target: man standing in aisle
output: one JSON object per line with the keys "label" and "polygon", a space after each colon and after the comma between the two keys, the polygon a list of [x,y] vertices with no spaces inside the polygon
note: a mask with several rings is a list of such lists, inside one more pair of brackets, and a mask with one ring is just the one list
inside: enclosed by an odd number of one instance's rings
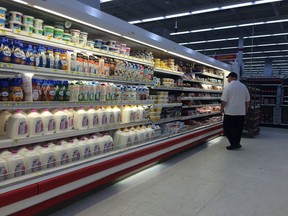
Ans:
{"label": "man standing in aisle", "polygon": [[246,113],[248,110],[250,99],[250,95],[247,87],[238,80],[238,76],[235,72],[231,72],[226,78],[228,79],[228,84],[224,89],[221,98],[221,112],[224,113],[224,117],[223,124],[224,134],[230,142],[230,146],[225,147],[227,150],[231,150],[238,149],[242,147],[240,143],[241,138],[244,125],[245,117]]}

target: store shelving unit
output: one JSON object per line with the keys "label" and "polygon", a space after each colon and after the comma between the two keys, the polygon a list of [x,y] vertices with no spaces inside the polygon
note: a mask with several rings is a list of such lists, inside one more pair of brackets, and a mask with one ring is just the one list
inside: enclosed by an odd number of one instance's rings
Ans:
{"label": "store shelving unit", "polygon": [[[200,143],[220,135],[222,131],[222,125],[220,121],[203,123],[198,127],[176,134],[166,134],[154,140],[149,140],[141,144],[119,149],[101,155],[54,168],[41,171],[2,181],[0,187],[0,215],[33,215],[60,204],[64,201],[104,185],[110,184],[119,178],[127,175],[154,164],[159,161]],[[127,43],[131,47],[151,49],[153,54],[167,58],[176,58],[180,60],[194,61],[212,68],[227,72],[231,71],[230,66],[195,52],[195,53],[166,39],[157,36],[98,11],[102,16],[90,15],[85,9],[82,4],[75,0],[71,0],[69,5],[57,0],[45,1],[25,0],[29,5],[24,5],[18,2],[3,0],[0,5],[11,10],[16,8],[25,14],[31,14],[36,17],[47,17],[51,22],[72,20],[76,28],[82,28],[90,34],[121,41]],[[190,93],[202,93],[211,94],[211,97],[193,97],[188,96],[188,100],[202,101],[203,106],[217,106],[219,99],[220,90],[213,90],[182,87],[173,87],[153,86],[152,80],[143,80],[120,76],[102,76],[93,74],[50,69],[4,63],[0,63],[1,76],[19,76],[29,74],[38,77],[67,79],[72,80],[83,80],[118,83],[132,85],[143,85],[153,87],[153,91],[163,90]],[[192,119],[206,119],[211,116],[219,115],[220,113],[218,111],[190,116],[169,116],[153,123],[150,119],[124,124],[113,125],[103,128],[67,131],[62,133],[35,137],[29,137],[17,140],[7,139],[1,139],[0,144],[1,150],[8,149],[13,149],[46,141],[50,141],[100,132],[110,132],[120,128],[151,124],[163,124],[175,121],[188,121]],[[26,42],[65,49],[92,53],[100,56],[113,58],[125,61],[144,65],[148,67],[153,67],[154,63],[145,59],[122,55],[72,43],[34,35],[19,31],[13,31],[1,28],[0,35],[13,39],[17,39]],[[20,109],[31,109],[76,107],[126,105],[147,105],[162,108],[179,108],[183,109],[190,108],[194,109],[199,107],[185,107],[181,100],[170,103],[155,104],[152,100],[130,101],[64,102],[0,102],[0,110],[7,109],[11,110]],[[156,68],[154,72],[164,76],[183,77],[183,72]],[[214,86],[223,86],[219,83],[198,80],[190,82]],[[219,75],[202,73],[199,77],[210,76],[214,79],[222,80]]]}

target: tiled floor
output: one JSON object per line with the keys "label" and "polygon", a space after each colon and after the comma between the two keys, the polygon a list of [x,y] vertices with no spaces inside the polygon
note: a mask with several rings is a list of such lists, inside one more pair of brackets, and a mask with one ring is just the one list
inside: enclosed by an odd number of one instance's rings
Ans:
{"label": "tiled floor", "polygon": [[288,129],[270,128],[264,127],[255,139],[243,138],[242,142],[243,149],[235,151],[229,151],[224,148],[228,143],[226,137],[220,137],[201,146],[188,151],[162,163],[126,179],[114,185],[70,205],[52,214],[51,216],[164,216],[288,216]]}

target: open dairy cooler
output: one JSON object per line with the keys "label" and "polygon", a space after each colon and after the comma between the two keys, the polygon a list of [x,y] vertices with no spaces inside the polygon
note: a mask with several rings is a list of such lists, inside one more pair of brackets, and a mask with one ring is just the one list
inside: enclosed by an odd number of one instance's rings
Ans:
{"label": "open dairy cooler", "polygon": [[[56,206],[76,196],[113,183],[117,180],[184,150],[218,136],[222,133],[221,114],[214,110],[206,113],[200,108],[201,114],[186,116],[167,114],[166,118],[160,118],[158,110],[164,108],[181,109],[217,106],[219,98],[219,89],[200,89],[183,86],[169,86],[175,76],[183,76],[182,72],[175,67],[162,69],[155,66],[154,58],[169,59],[169,64],[179,61],[192,62],[211,69],[200,73],[199,78],[211,77],[207,80],[196,80],[205,84],[217,86],[224,76],[212,74],[210,70],[216,70],[222,74],[232,71],[230,66],[118,19],[74,0],[68,1],[51,0],[47,1],[28,0],[24,1],[18,0],[13,1],[3,0],[1,4],[1,54],[7,49],[12,53],[10,61],[1,56],[0,65],[1,77],[1,124],[7,120],[7,136],[0,136],[0,215],[34,215]],[[167,94],[162,92],[176,91],[187,93],[178,101],[168,102]],[[184,122],[192,119],[196,122],[200,119],[216,115],[221,117],[213,121],[207,120],[192,126],[184,126]],[[56,130],[48,133],[49,126],[48,121],[55,119]],[[165,86],[158,86],[155,71],[163,78]],[[68,116],[75,116],[74,126],[69,128]],[[17,55],[25,50],[21,43],[25,44],[26,62]],[[201,105],[188,103],[183,106],[182,101],[197,100]],[[39,60],[28,61],[27,52]],[[149,95],[149,91],[156,91],[157,99]],[[6,94],[2,94],[8,89],[14,89]],[[40,92],[45,92],[45,96],[39,96]],[[149,115],[151,109],[154,109],[153,115]],[[52,58],[56,66],[51,66]],[[52,156],[54,161],[47,163]],[[11,15],[5,17],[5,12]]]}

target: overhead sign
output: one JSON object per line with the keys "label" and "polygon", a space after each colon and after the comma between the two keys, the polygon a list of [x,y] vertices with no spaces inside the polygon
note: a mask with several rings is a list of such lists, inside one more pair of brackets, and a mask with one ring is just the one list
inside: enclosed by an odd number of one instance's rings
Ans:
{"label": "overhead sign", "polygon": [[235,60],[237,58],[237,54],[225,54],[221,55],[217,55],[209,56],[220,61],[228,61]]}

